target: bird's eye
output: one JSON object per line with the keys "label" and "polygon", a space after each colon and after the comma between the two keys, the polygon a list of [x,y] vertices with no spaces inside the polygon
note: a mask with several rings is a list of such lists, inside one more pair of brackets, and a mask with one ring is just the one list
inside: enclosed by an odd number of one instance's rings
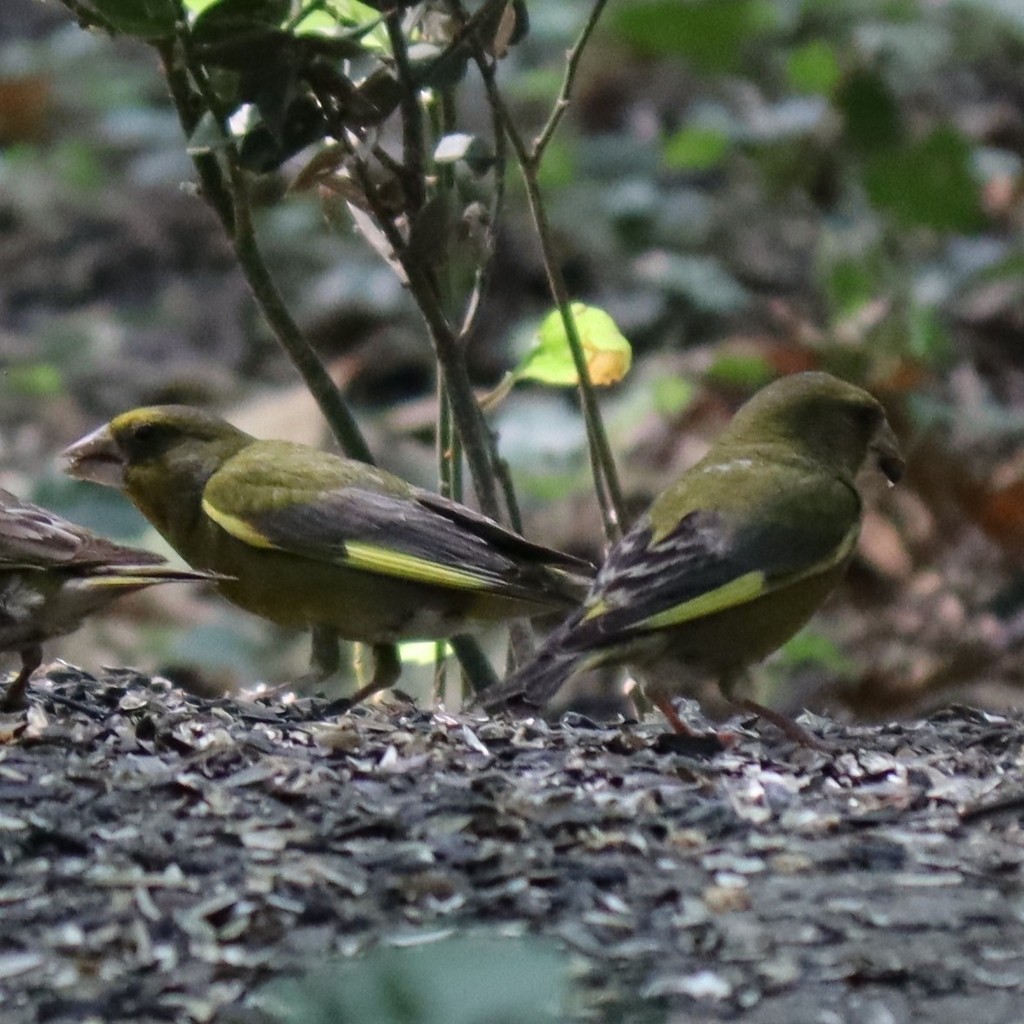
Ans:
{"label": "bird's eye", "polygon": [[159,431],[156,425],[151,423],[141,423],[134,428],[133,433],[133,439],[138,445],[145,446],[155,441],[159,435]]}
{"label": "bird's eye", "polygon": [[854,415],[857,421],[869,430],[873,430],[879,423],[882,417],[882,411],[880,407],[874,404],[860,404],[854,407]]}

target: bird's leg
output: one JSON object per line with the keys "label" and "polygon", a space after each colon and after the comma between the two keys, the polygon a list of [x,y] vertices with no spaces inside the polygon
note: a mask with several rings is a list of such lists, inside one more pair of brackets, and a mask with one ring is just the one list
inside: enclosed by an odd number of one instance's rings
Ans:
{"label": "bird's leg", "polygon": [[732,703],[738,707],[751,712],[773,724],[788,737],[799,745],[818,750],[829,750],[828,746],[820,739],[805,729],[791,718],[782,713],[767,707],[749,698],[733,699]]}
{"label": "bird's leg", "polygon": [[22,667],[17,676],[9,686],[0,704],[0,711],[11,712],[23,710],[28,707],[27,692],[28,683],[32,675],[42,662],[42,648],[39,644],[21,650]]}
{"label": "bird's leg", "polygon": [[675,709],[669,698],[663,697],[659,698],[651,698],[651,702],[660,710],[674,731],[678,734],[693,737],[703,737],[703,733],[684,722]]}
{"label": "bird's leg", "polygon": [[666,749],[675,753],[684,752],[701,756],[711,756],[734,745],[737,739],[735,735],[726,731],[717,731],[703,732],[686,723],[679,715],[669,698],[651,698],[652,703],[662,712],[674,731],[675,735],[667,734],[659,738],[655,749]]}
{"label": "bird's leg", "polygon": [[335,675],[340,668],[341,656],[337,632],[331,627],[319,624],[315,624],[310,627],[311,640],[310,669],[308,673],[294,679],[290,679],[262,690],[258,699],[265,701],[275,700],[286,692],[297,690],[301,693],[307,687],[311,688]]}
{"label": "bird's leg", "polygon": [[313,676],[320,680],[325,680],[339,671],[341,660],[339,641],[337,631],[328,626],[316,624],[311,627],[311,646],[310,669]]}
{"label": "bird's leg", "polygon": [[350,695],[331,702],[324,711],[325,715],[342,714],[364,701],[374,694],[395,684],[401,674],[401,663],[396,646],[392,644],[376,644],[371,647],[374,661],[374,669],[373,678]]}

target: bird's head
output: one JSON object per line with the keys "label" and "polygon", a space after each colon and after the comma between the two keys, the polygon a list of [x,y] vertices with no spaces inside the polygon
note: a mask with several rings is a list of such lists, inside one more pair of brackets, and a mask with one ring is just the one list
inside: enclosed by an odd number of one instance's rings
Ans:
{"label": "bird's head", "polygon": [[896,484],[902,476],[904,464],[897,439],[878,400],[862,389],[824,372],[806,372],[781,378],[760,391],[738,411],[722,436],[733,444],[758,444],[778,442],[829,467],[854,477],[862,470],[869,467],[881,471],[890,484]]}
{"label": "bird's head", "polygon": [[136,485],[158,478],[163,486],[201,486],[224,461],[251,442],[251,437],[215,415],[187,406],[166,405],[139,408],[123,413],[68,447],[63,454],[66,472],[74,478],[91,481],[131,492]]}

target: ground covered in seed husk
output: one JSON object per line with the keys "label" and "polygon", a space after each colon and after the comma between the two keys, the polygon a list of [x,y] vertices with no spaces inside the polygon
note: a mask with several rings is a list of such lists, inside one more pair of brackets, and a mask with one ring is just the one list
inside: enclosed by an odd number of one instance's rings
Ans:
{"label": "ground covered in seed husk", "polygon": [[552,724],[423,711],[398,703],[322,720],[319,702],[204,701],[130,671],[95,679],[68,667],[35,687],[31,712],[0,723],[0,1002],[3,1022],[268,1020],[254,1005],[264,982],[384,944],[401,946],[484,925],[495,934],[553,936],[567,951],[575,973],[575,1018],[631,1021],[851,1022],[865,1024],[1019,1023],[1024,975],[1024,808],[1021,748],[1024,719],[957,708],[906,724],[850,727],[813,719],[833,752],[796,749],[770,728],[736,722],[736,744],[718,753],[672,742],[656,720],[599,727],[577,716]]}

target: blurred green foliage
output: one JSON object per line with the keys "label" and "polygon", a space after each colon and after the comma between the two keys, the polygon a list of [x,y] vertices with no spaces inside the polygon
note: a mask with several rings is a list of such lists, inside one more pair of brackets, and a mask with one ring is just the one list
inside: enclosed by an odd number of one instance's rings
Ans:
{"label": "blurred green foliage", "polygon": [[364,956],[322,967],[301,978],[274,982],[250,1001],[281,1024],[530,1024],[563,1019],[568,993],[565,956],[553,942],[534,937],[500,939],[483,933],[458,935],[407,948],[378,948]]}
{"label": "blurred green foliage", "polygon": [[[586,54],[565,123],[545,154],[539,176],[574,297],[605,309],[634,348],[632,375],[602,397],[623,450],[651,419],[670,428],[692,405],[700,380],[736,396],[798,363],[780,361],[775,345],[869,383],[890,381],[902,365],[939,378],[973,351],[958,314],[977,289],[996,289],[1010,325],[1022,303],[1024,156],[1019,83],[1024,80],[1024,14],[1017,0],[637,0],[609,5]],[[197,386],[180,370],[199,354],[245,378],[234,390],[203,369],[199,400],[218,402],[288,377],[244,303],[222,304],[222,253],[197,237],[147,277],[135,252],[96,271],[87,261],[98,238],[144,238],[156,192],[176,196],[191,172],[150,51],[70,24],[43,36],[0,46],[0,74],[46,73],[57,114],[45,132],[9,144],[0,153],[0,208],[12,237],[34,234],[50,246],[45,275],[29,280],[33,252],[0,259],[4,322],[33,341],[3,353],[8,372],[0,381],[8,417],[20,420],[67,389],[82,394],[134,357],[139,379],[85,403],[90,410]],[[261,238],[291,307],[303,322],[330,326],[317,338],[329,354],[349,355],[366,338],[353,390],[365,400],[367,418],[428,391],[433,366],[415,310],[398,280],[343,216],[325,221],[313,195],[287,188],[325,143],[324,123],[309,105],[309,67],[351,77],[339,117],[389,116],[396,98],[372,71],[386,40],[375,6],[340,0],[301,8],[284,0],[187,0],[197,43],[212,64],[259,190]],[[497,269],[468,352],[476,383],[492,386],[523,355],[514,344],[550,311],[520,184],[511,176],[498,237]],[[432,244],[438,223],[463,277],[477,255],[465,211],[487,193],[481,174],[496,153],[480,83],[433,41],[413,55],[425,91],[457,88],[460,122],[432,152],[465,203],[416,229]],[[567,429],[576,412],[559,397],[541,396],[514,394],[495,416],[501,447],[528,499],[579,490],[587,475],[583,432]],[[529,32],[496,64],[499,83],[526,135],[540,128],[559,86],[566,53],[590,8],[581,0],[529,5]],[[147,39],[164,38],[175,0],[91,0],[114,26]],[[224,140],[219,128],[191,140],[214,148]],[[190,319],[203,303],[217,307],[218,319]],[[993,414],[983,429],[1000,431],[1007,417]],[[397,358],[380,340],[402,338]],[[951,421],[949,408],[928,421]],[[444,4],[423,8],[442,18]],[[928,403],[908,402],[909,416]]]}
{"label": "blurred green foliage", "polygon": [[[1017,4],[872,0],[840,5],[813,0],[639,0],[609,7],[583,63],[579,89],[564,130],[548,150],[540,175],[568,264],[577,270],[579,298],[597,296],[640,351],[691,346],[721,338],[768,297],[785,297],[824,330],[816,343],[826,357],[834,332],[855,330],[870,371],[874,348],[942,367],[954,347],[945,310],[954,297],[1023,249],[1008,210],[994,209],[985,200],[987,186],[1021,182],[1022,148],[998,118],[1024,63],[1024,30]],[[281,19],[294,26],[294,3],[189,0],[199,42],[225,72],[217,87],[256,110],[237,122],[255,166],[268,168],[316,142],[321,126],[303,117],[302,66],[313,55],[336,65],[380,45],[379,12],[368,4],[335,2],[309,13],[293,43],[280,40]],[[302,316],[325,315],[330,305],[364,300],[366,290],[325,287],[341,251],[354,281],[369,271],[375,257],[336,232],[329,245],[310,243],[310,218],[287,218],[271,205],[265,238]],[[576,0],[556,6],[532,5],[528,36],[498,66],[501,83],[525,124],[542,113],[558,86],[561,58],[588,6]],[[67,105],[92,104],[97,126],[140,115],[162,102],[159,85],[142,77],[137,59],[130,56],[96,71],[71,61],[68,81],[54,71],[58,93]],[[0,173],[23,175],[33,156],[73,183],[111,185],[102,165],[134,151],[137,168],[154,173],[155,121],[142,133],[99,131],[92,149],[54,166],[54,153],[86,137],[5,151]],[[119,27],[151,39],[166,31],[173,0],[99,0],[93,6]],[[439,158],[454,165],[491,157],[485,132],[451,135]],[[517,325],[505,323],[484,347],[505,350],[483,360],[490,369],[511,361],[508,342]],[[506,218],[515,238],[524,223],[523,196],[512,179]],[[482,95],[466,79],[459,101],[482,117]],[[387,111],[387,91],[363,81],[357,91]],[[58,67],[52,41],[37,45],[36,65]],[[382,316],[413,316],[388,289]],[[96,37],[76,43],[93,51],[92,69],[110,41]],[[426,81],[439,74],[437,48],[423,53]],[[852,324],[859,312],[879,301],[887,308],[863,325]],[[168,186],[181,174],[180,162],[163,165]],[[519,294],[537,316],[545,310],[534,294]],[[293,195],[283,208],[308,207],[308,199]],[[228,44],[242,30],[245,47]],[[290,96],[283,108],[270,98]]]}

